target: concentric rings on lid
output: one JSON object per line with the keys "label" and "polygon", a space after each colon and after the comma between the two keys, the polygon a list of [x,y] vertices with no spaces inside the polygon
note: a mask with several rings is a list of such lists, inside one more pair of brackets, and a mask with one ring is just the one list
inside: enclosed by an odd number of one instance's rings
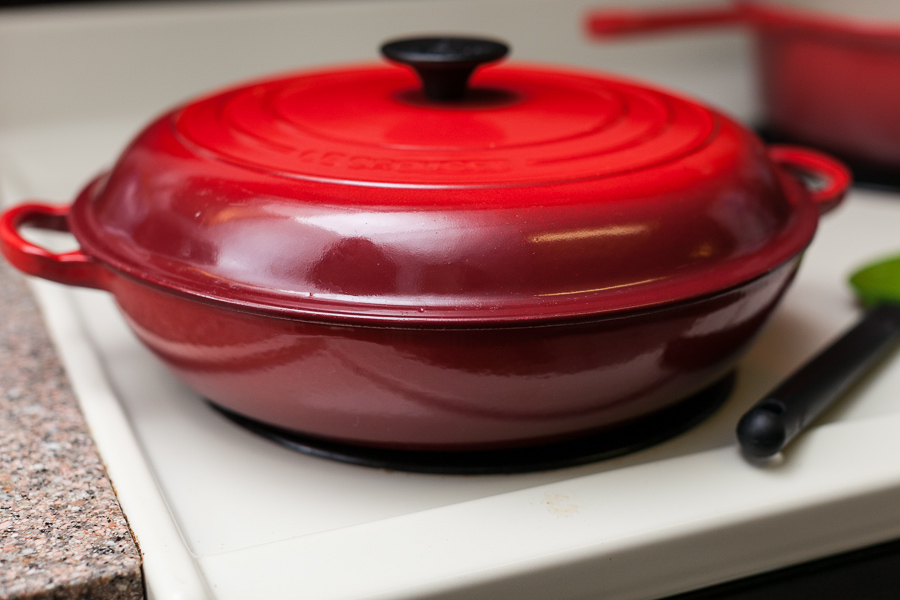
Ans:
{"label": "concentric rings on lid", "polygon": [[518,67],[487,68],[477,74],[465,100],[448,106],[425,99],[413,74],[398,68],[369,68],[314,73],[245,87],[190,105],[175,116],[177,132],[187,143],[222,160],[247,168],[293,177],[377,186],[473,187],[536,184],[594,178],[650,167],[689,154],[708,141],[716,126],[715,116],[703,107],[660,92],[622,82],[571,72]]}

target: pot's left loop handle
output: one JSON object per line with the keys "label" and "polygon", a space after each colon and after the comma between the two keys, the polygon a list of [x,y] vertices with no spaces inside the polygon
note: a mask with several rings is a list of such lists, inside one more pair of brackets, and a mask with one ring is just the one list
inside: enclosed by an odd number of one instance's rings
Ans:
{"label": "pot's left loop handle", "polygon": [[801,147],[781,145],[772,145],[768,150],[770,158],[779,166],[802,183],[807,190],[812,200],[818,205],[821,214],[833,209],[842,201],[852,182],[852,175],[846,166],[830,156]]}
{"label": "pot's left loop handle", "polygon": [[40,229],[69,232],[68,224],[69,206],[50,205],[27,203],[12,208],[0,215],[0,250],[10,263],[19,270],[26,274],[69,285],[100,289],[106,289],[111,273],[100,264],[80,250],[56,254],[27,240],[20,233],[21,227],[30,226]]}

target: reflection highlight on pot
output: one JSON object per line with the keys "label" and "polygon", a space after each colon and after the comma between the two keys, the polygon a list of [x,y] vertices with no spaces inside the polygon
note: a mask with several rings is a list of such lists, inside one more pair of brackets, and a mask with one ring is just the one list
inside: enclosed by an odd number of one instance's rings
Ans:
{"label": "reflection highlight on pot", "polygon": [[646,223],[634,223],[632,224],[625,224],[564,231],[532,234],[527,237],[528,241],[534,243],[551,243],[569,241],[578,241],[590,238],[617,236],[639,235],[651,232],[651,225]]}

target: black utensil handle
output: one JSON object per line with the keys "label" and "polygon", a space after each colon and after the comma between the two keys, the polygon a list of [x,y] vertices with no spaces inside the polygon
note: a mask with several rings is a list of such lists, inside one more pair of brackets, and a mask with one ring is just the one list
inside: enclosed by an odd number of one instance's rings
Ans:
{"label": "black utensil handle", "polygon": [[900,305],[882,304],[869,310],[857,324],[834,343],[812,359],[755,405],[742,417],[737,426],[737,436],[745,454],[759,458],[769,457],[776,454],[886,354],[900,338]]}

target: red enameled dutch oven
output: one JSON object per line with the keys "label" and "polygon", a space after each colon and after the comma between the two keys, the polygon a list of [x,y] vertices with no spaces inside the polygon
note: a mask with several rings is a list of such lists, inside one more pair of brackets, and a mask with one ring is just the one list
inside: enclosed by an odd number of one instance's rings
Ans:
{"label": "red enameled dutch oven", "polygon": [[[0,223],[3,253],[21,271],[66,284],[109,290],[137,336],[194,390],[227,409],[259,421],[330,440],[382,447],[445,450],[515,447],[604,430],[671,407],[729,372],[789,283],[816,228],[820,212],[840,201],[849,181],[845,168],[827,157],[798,148],[766,148],[753,134],[718,112],[668,93],[597,74],[520,64],[485,67],[466,80],[479,65],[501,59],[506,47],[486,40],[405,40],[385,47],[387,57],[416,67],[425,86],[406,65],[366,65],[298,73],[227,89],[178,108],[152,123],[128,146],[112,170],[88,184],[70,208],[28,203],[5,212]],[[70,231],[81,245],[77,251],[56,255],[23,239],[18,231],[26,226]]]}
{"label": "red enameled dutch oven", "polygon": [[665,10],[642,10],[600,9],[588,15],[587,27],[595,38],[700,26],[744,25],[752,28],[756,38],[762,97],[765,109],[766,126],[782,137],[802,141],[868,168],[896,170],[900,165],[900,4],[894,0],[782,0],[778,3],[770,1],[744,0],[727,5]]}

